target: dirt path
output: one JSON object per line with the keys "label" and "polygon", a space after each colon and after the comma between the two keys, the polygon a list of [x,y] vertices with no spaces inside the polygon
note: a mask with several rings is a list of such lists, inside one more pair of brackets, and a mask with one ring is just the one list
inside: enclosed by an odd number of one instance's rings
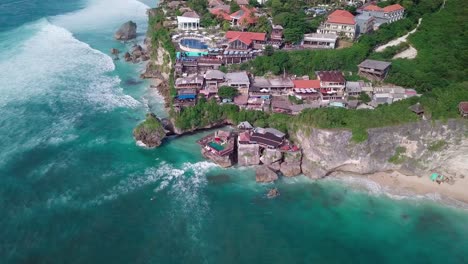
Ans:
{"label": "dirt path", "polygon": [[413,46],[410,46],[409,48],[395,55],[392,59],[404,58],[407,59],[412,59],[416,58],[418,52],[417,51]]}
{"label": "dirt path", "polygon": [[421,23],[422,19],[421,17],[418,21],[418,23],[417,27],[405,35],[401,37],[391,41],[386,44],[383,45],[376,48],[376,52],[382,52],[386,48],[391,46],[395,46],[399,44],[407,41],[408,36],[416,32]]}

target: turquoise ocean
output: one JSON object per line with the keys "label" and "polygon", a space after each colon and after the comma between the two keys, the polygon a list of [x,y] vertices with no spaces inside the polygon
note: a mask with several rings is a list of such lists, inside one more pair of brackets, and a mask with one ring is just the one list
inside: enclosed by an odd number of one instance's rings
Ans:
{"label": "turquoise ocean", "polygon": [[[385,195],[369,183],[367,188],[355,188],[346,182],[331,180],[315,182],[302,177],[281,180],[273,185],[256,185],[253,170],[245,168],[222,169],[203,159],[195,142],[204,133],[178,138],[171,138],[160,148],[153,150],[143,149],[135,145],[131,131],[148,110],[165,116],[160,98],[147,82],[139,80],[138,76],[144,66],[115,61],[108,55],[112,47],[124,50],[132,45],[113,41],[113,32],[124,22],[132,20],[138,23],[139,41],[143,40],[146,29],[146,8],[156,5],[153,1],[119,0],[1,0],[0,8],[0,263],[381,263],[468,263],[468,212],[454,207],[443,206],[431,199],[410,199]],[[273,186],[278,187],[282,195],[275,199],[266,199],[265,192]]]}

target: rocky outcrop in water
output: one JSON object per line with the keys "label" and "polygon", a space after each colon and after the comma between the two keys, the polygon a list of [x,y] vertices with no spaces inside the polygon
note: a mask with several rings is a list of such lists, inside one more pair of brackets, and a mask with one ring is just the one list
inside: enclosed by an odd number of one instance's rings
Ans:
{"label": "rocky outcrop in water", "polygon": [[115,39],[120,40],[126,41],[132,39],[136,38],[137,34],[136,35],[137,28],[137,24],[132,21],[128,21],[121,26],[114,35]]}
{"label": "rocky outcrop in water", "polygon": [[265,166],[260,166],[256,168],[256,181],[259,182],[265,183],[268,182],[272,182],[278,179],[278,175],[272,170],[266,166],[264,165]]}
{"label": "rocky outcrop in water", "polygon": [[133,131],[133,135],[136,140],[143,143],[147,147],[151,148],[158,147],[162,142],[166,135],[166,131],[165,131],[161,122],[156,116],[156,115],[152,113],[148,113],[146,116],[146,120],[138,125]]}
{"label": "rocky outcrop in water", "polygon": [[357,144],[351,140],[352,132],[344,130],[331,130],[308,128],[298,130],[294,136],[303,149],[304,156],[301,163],[302,172],[312,178],[321,178],[335,171],[347,171],[362,174],[372,173],[390,170],[394,170],[407,175],[428,175],[432,172],[437,172],[447,176],[460,177],[468,177],[468,120],[454,119],[446,122],[436,121],[422,121],[398,126],[368,129],[368,140]]}
{"label": "rocky outcrop in water", "polygon": [[224,168],[226,168],[230,167],[234,165],[232,154],[223,156],[216,155],[207,150],[203,148],[202,148],[201,152],[204,157],[211,160],[215,163]]}
{"label": "rocky outcrop in water", "polygon": [[261,157],[260,158],[261,162],[264,164],[269,165],[275,162],[283,160],[282,159],[282,152],[277,149],[265,149],[263,152]]}

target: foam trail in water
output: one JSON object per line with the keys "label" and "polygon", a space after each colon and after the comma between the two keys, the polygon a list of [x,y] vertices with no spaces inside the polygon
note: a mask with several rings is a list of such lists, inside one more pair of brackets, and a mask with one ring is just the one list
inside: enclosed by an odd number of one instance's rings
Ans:
{"label": "foam trail in water", "polygon": [[83,32],[98,31],[102,32],[103,28],[116,28],[121,24],[129,20],[146,21],[146,10],[150,8],[141,2],[134,0],[89,0],[85,8],[75,12],[54,17],[52,21],[53,23],[64,27],[73,32]]}

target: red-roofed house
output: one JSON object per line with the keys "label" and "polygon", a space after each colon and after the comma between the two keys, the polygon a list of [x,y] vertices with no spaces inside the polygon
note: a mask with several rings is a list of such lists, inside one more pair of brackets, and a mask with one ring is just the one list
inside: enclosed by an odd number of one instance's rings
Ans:
{"label": "red-roofed house", "polygon": [[403,18],[405,9],[404,8],[404,7],[398,4],[390,5],[383,8],[381,8],[373,4],[372,4],[365,6],[362,10],[362,14],[367,14],[376,18],[376,22],[377,26],[386,23],[391,23],[399,20]]}
{"label": "red-roofed house", "polygon": [[293,80],[294,87],[293,91],[294,91],[295,96],[301,99],[306,99],[315,101],[321,99],[321,95],[319,92],[321,87],[320,82],[320,80],[316,79],[318,80]]}
{"label": "red-roofed house", "polygon": [[336,100],[340,100],[344,99],[344,90],[346,85],[346,81],[341,71],[317,71],[316,74],[317,77],[320,82],[320,91],[322,94],[322,100],[325,101]]}
{"label": "red-roofed house", "polygon": [[228,49],[235,50],[246,50],[251,48],[256,44],[260,44],[266,41],[266,33],[247,32],[235,31],[228,31],[225,36],[228,41]]}
{"label": "red-roofed house", "polygon": [[246,27],[249,25],[255,24],[257,22],[257,18],[255,15],[256,10],[257,9],[242,5],[238,11],[233,13],[230,15],[231,19],[231,25],[233,26],[237,26]]}
{"label": "red-roofed house", "polygon": [[462,117],[467,118],[468,116],[468,102],[460,102],[459,105],[459,110]]}
{"label": "red-roofed house", "polygon": [[356,34],[356,21],[355,23],[354,15],[349,12],[345,10],[336,10],[330,14],[325,22],[318,28],[317,33],[325,34],[332,33],[330,34],[342,35],[352,39],[354,39]]}

